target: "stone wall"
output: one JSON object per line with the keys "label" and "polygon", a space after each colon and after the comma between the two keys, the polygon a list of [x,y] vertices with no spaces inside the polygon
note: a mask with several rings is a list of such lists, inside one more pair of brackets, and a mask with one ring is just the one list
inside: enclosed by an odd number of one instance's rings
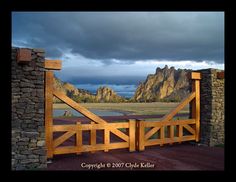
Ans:
{"label": "stone wall", "polygon": [[42,169],[46,168],[46,150],[45,146],[44,113],[44,63],[44,51],[40,49],[31,49],[31,60],[27,63],[22,64],[17,62],[16,58],[19,48],[12,48],[12,76],[11,80],[12,92],[12,157],[12,170],[23,170],[38,169]]}
{"label": "stone wall", "polygon": [[205,69],[203,70],[199,70],[197,71],[201,73],[202,78],[200,81],[200,105],[201,113],[200,111],[201,116],[200,120],[201,122],[201,126],[200,143],[210,146],[212,146],[220,144],[224,144],[224,120],[225,122],[224,115],[224,79],[217,78],[217,72],[221,72],[223,70],[211,69]]}

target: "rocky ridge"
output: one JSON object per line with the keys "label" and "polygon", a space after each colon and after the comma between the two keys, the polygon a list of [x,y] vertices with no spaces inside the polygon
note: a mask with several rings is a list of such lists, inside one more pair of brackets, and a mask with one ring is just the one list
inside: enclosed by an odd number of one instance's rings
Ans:
{"label": "rocky ridge", "polygon": [[145,81],[139,84],[134,95],[133,100],[137,101],[138,102],[146,102],[165,101],[181,101],[189,92],[189,81],[187,77],[187,73],[192,70],[183,69],[179,69],[177,70],[173,67],[168,68],[167,64],[163,69],[162,69],[158,67],[155,74],[152,74],[148,75]]}
{"label": "rocky ridge", "polygon": [[[56,77],[54,77],[54,88],[62,92],[72,99],[76,101],[77,102],[124,102],[125,100],[124,98],[118,95],[117,94],[115,91],[108,87],[103,86],[103,87],[98,88],[96,94],[93,94],[87,90],[81,89],[76,88],[75,86],[67,82],[63,82],[59,79]],[[54,97],[53,101],[56,102],[60,102],[60,100],[55,97]]]}

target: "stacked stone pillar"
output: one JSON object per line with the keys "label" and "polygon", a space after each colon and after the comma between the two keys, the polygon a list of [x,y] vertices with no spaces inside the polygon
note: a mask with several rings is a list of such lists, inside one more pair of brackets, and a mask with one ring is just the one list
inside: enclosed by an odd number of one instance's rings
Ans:
{"label": "stacked stone pillar", "polygon": [[11,120],[12,128],[12,170],[23,170],[44,169],[47,167],[46,162],[45,132],[44,123],[44,54],[44,50],[40,49],[25,49],[21,52],[19,48],[12,48],[12,58],[11,62],[12,66],[11,70],[12,74],[11,80],[12,92],[12,122]]}
{"label": "stacked stone pillar", "polygon": [[224,132],[225,132],[224,128],[224,124],[225,120],[224,115],[225,110],[224,109],[224,74],[221,74],[223,70],[211,69],[205,69],[196,71],[201,73],[200,90],[200,110],[201,108],[200,117],[201,128],[200,137],[200,143],[209,146],[213,146],[221,144],[224,144]]}

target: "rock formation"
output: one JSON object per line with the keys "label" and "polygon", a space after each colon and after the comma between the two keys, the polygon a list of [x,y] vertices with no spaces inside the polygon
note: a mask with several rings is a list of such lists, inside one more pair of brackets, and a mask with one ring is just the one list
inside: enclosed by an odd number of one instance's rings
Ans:
{"label": "rock formation", "polygon": [[189,82],[187,77],[187,73],[191,70],[181,69],[177,70],[173,67],[168,68],[167,64],[163,69],[162,69],[158,67],[155,74],[151,74],[147,76],[145,82],[139,84],[138,88],[137,88],[133,98],[135,101],[142,102],[167,101],[179,101],[183,99],[189,92]]}
{"label": "rock formation", "polygon": [[[62,92],[72,99],[76,101],[77,102],[124,102],[125,100],[124,98],[118,95],[117,94],[117,93],[110,88],[108,87],[101,87],[97,89],[96,95],[93,94],[87,90],[81,89],[76,88],[75,86],[69,83],[65,82],[63,82],[59,79],[55,77],[54,78],[54,88]],[[60,100],[55,97],[54,97],[53,101],[56,102],[60,102]]]}
{"label": "rock formation", "polygon": [[99,88],[98,89],[96,95],[96,100],[99,102],[124,102],[125,100],[124,98],[120,96],[110,88],[108,87],[101,87]]}

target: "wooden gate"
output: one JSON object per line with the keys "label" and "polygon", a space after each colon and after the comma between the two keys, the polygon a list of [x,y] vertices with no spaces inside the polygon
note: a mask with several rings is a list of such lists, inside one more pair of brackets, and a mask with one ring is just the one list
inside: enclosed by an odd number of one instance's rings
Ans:
{"label": "wooden gate", "polygon": [[[199,141],[200,119],[200,90],[199,85],[200,77],[200,73],[192,72],[190,78],[193,80],[192,85],[192,91],[189,96],[182,101],[179,105],[159,121],[151,121],[153,122],[130,120],[127,122],[109,123],[100,117],[91,112],[65,95],[65,94],[53,88],[53,71],[45,71],[45,130],[47,153],[47,158],[51,158],[56,154],[63,154],[74,153],[79,154],[82,152],[94,152],[100,150],[102,150],[106,152],[112,149],[128,148],[130,152],[137,150],[143,151],[146,146],[169,144],[176,142],[180,143],[184,141],[188,141],[192,140]],[[82,124],[80,121],[75,124],[53,125],[53,95],[92,121],[90,124]],[[190,119],[180,120],[173,120],[174,116],[189,103],[191,104],[192,114]],[[45,68],[49,70],[61,70],[61,61],[55,60],[45,60]],[[89,144],[83,144],[83,131],[90,131],[90,140]],[[103,130],[103,134],[104,142],[97,144],[96,142],[97,134],[97,130]],[[75,137],[75,144],[71,146],[62,146],[60,145],[73,136]],[[111,133],[123,140],[123,142],[111,142],[110,137]],[[59,132],[64,132],[61,136],[55,138],[53,134]]]}
{"label": "wooden gate", "polygon": [[[199,141],[200,125],[200,78],[201,80],[200,73],[193,72],[189,75],[192,80],[192,92],[175,108],[163,117],[161,120],[148,122],[149,121],[139,121],[137,124],[137,147],[139,151],[143,151],[145,148],[145,146],[149,146],[158,145],[163,146],[163,144],[172,144],[176,142],[180,143],[186,141],[194,140],[197,142]],[[191,115],[190,119],[178,120],[173,120],[174,116],[189,103],[191,104]]]}
{"label": "wooden gate", "polygon": [[[129,148],[129,151],[135,151],[135,120],[131,120],[128,122],[113,123],[109,123],[98,116],[94,114],[85,108],[68,97],[63,93],[53,88],[53,71],[46,71],[45,74],[45,133],[46,137],[47,157],[52,158],[54,154],[62,154],[75,153],[79,154],[82,152],[91,152],[99,150],[103,150],[106,152],[111,149]],[[92,124],[82,124],[78,122],[74,125],[53,125],[53,95],[92,121]],[[45,68],[50,69],[60,69],[60,62],[47,60],[45,63]],[[104,130],[104,140],[103,144],[96,144],[96,130]],[[83,145],[83,139],[82,134],[85,130],[90,131],[90,145]],[[76,140],[75,145],[73,146],[59,146],[64,142],[74,135]],[[123,142],[110,142],[110,134],[112,133],[123,140]],[[54,138],[53,135],[56,132],[65,132],[60,137]],[[129,133],[124,133],[121,129],[125,129]]]}

